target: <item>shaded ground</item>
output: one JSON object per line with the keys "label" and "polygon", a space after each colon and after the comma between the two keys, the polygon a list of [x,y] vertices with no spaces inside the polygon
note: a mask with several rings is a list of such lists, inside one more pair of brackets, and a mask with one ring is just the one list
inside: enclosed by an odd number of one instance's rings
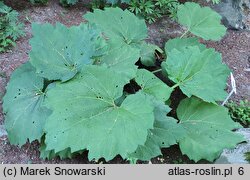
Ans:
{"label": "shaded ground", "polygon": [[[82,15],[88,10],[85,4],[80,4],[80,5],[65,9],[59,5],[57,0],[50,0],[48,6],[31,6],[27,0],[13,0],[5,2],[20,13],[20,19],[25,25],[26,36],[17,41],[17,46],[9,51],[0,55],[0,72],[4,72],[4,74],[0,74],[0,96],[4,94],[6,84],[13,70],[28,59],[28,53],[31,48],[28,42],[31,37],[31,22],[45,23],[46,22],[53,23],[60,22],[68,26],[77,25],[82,22],[83,22]],[[246,32],[228,31],[227,34],[221,42],[206,42],[207,45],[214,48],[222,53],[224,62],[231,68],[234,74],[238,88],[237,94],[232,97],[233,100],[238,101],[242,99],[246,99],[250,100],[250,74],[249,70],[250,66],[250,32]],[[79,156],[70,160],[63,160],[55,159],[51,161],[45,161],[39,159],[38,143],[27,144],[21,148],[16,147],[9,144],[6,136],[0,137],[0,163],[89,163],[85,155]],[[165,42],[170,38],[173,38],[180,35],[183,31],[177,24],[166,18],[164,18],[153,24],[149,25],[149,41],[163,47]],[[153,159],[151,163],[194,163],[185,156],[181,156],[180,150],[176,145],[171,148],[165,149],[163,151],[164,156],[162,157]],[[126,163],[119,156],[109,163]],[[0,125],[3,125],[3,119],[1,101],[0,104]]]}

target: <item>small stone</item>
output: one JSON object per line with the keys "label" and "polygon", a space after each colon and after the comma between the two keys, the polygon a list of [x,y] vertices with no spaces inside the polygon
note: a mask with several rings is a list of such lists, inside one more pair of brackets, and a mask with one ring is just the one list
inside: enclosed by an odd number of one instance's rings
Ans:
{"label": "small stone", "polygon": [[250,128],[240,128],[242,129],[238,129],[236,132],[243,135],[247,141],[246,143],[242,143],[237,145],[236,148],[232,149],[224,149],[224,150],[220,156],[215,162],[215,164],[248,164],[248,163],[245,159],[244,155],[245,153],[250,151]]}
{"label": "small stone", "polygon": [[7,133],[3,125],[0,125],[0,137],[6,136],[7,134]]}
{"label": "small stone", "polygon": [[221,2],[220,3],[213,6],[213,7],[218,13],[222,15],[223,19],[223,22],[227,27],[235,29],[243,29],[250,30],[250,23],[249,19],[250,17],[250,1],[248,0],[221,0]]}

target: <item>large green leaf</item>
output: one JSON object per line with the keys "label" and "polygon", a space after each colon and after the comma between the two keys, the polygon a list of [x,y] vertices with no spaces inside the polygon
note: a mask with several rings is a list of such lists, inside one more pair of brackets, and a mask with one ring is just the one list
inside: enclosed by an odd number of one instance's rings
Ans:
{"label": "large green leaf", "polygon": [[[136,73],[136,69],[135,62],[139,60],[141,48],[144,48],[140,45],[143,44],[144,40],[147,36],[147,27],[145,21],[141,20],[132,13],[127,10],[123,11],[122,9],[118,8],[105,8],[105,11],[97,9],[92,13],[88,13],[83,16],[90,22],[95,24],[103,31],[105,36],[107,36],[107,42],[109,46],[109,50],[106,56],[103,56],[100,60],[102,64],[106,64],[109,66],[115,64],[114,69],[118,72],[123,73],[130,79],[134,78]],[[145,59],[145,52],[143,55],[143,59]]]}
{"label": "large green leaf", "polygon": [[187,48],[191,46],[195,46],[199,47],[201,51],[205,50],[206,48],[206,46],[200,43],[199,44],[198,38],[197,38],[191,37],[193,38],[176,38],[168,40],[165,45],[165,50],[166,54],[168,54],[174,49],[181,51],[185,48]]}
{"label": "large green leaf", "polygon": [[213,49],[207,49],[201,52],[199,47],[194,46],[186,48],[181,51],[175,49],[171,51],[168,55],[166,62],[162,63],[163,70],[167,72],[169,78],[173,81],[178,84],[182,91],[189,97],[192,95],[199,97],[208,102],[213,102],[223,100],[228,95],[224,90],[226,85],[226,81],[230,71],[228,67],[224,64],[222,64],[221,55]]}
{"label": "large green leaf", "polygon": [[52,159],[58,157],[61,159],[66,159],[70,158],[70,159],[76,156],[77,155],[81,154],[85,151],[83,150],[81,150],[73,153],[72,154],[70,148],[67,148],[63,150],[56,153],[55,152],[54,150],[46,150],[46,145],[44,141],[45,140],[45,136],[43,136],[41,141],[39,150],[40,152],[40,158],[45,159],[51,160]]}
{"label": "large green leaf", "polygon": [[173,89],[168,86],[162,81],[152,73],[144,69],[138,69],[135,79],[135,80],[139,86],[140,86],[142,91],[147,94],[154,96],[157,99],[164,102],[168,100],[173,90]]}
{"label": "large green leaf", "polygon": [[50,80],[59,80],[66,81],[72,78],[81,68],[85,64],[92,64],[91,58],[94,56],[99,55],[99,49],[96,53],[96,48],[100,46],[95,42],[99,42],[101,37],[100,36],[101,33],[92,26],[90,29],[89,25],[83,24],[79,26],[74,26],[69,28],[61,24],[57,23],[56,26],[49,24],[45,24],[41,25],[35,24],[32,25],[32,29],[34,37],[30,41],[32,48],[30,55],[30,61],[32,65],[36,68],[37,72],[40,76],[44,77]]}
{"label": "large green leaf", "polygon": [[108,52],[108,54],[102,57],[101,58],[100,64],[105,66],[111,69],[117,73],[122,74],[127,80],[127,82],[135,77],[137,71],[137,67],[135,64],[138,60],[140,56],[139,54],[139,50],[137,49],[132,48],[126,45],[121,45],[123,46],[118,46],[111,48]]}
{"label": "large green leaf", "polygon": [[166,116],[166,115],[170,110],[170,108],[158,100],[154,100],[155,109],[154,110],[155,121],[154,124],[154,128],[149,130],[147,140],[144,145],[139,145],[136,151],[130,155],[130,158],[134,158],[142,160],[147,160],[147,161],[154,157],[161,155],[161,148],[165,148],[170,147],[170,146],[175,144],[186,135],[186,131],[185,130],[181,125],[177,124],[177,120],[171,117]]}
{"label": "large green leaf", "polygon": [[45,159],[51,160],[52,159],[56,157],[60,157],[60,159],[63,159],[72,158],[74,154],[72,154],[69,148],[68,148],[57,153],[56,154],[54,150],[46,150],[46,145],[44,144],[43,143],[39,149],[40,153],[40,158]]}
{"label": "large green leaf", "polygon": [[109,39],[109,41],[116,41],[115,45],[119,47],[118,41],[122,44],[126,44],[131,46],[135,45],[139,43],[147,37],[147,27],[145,21],[140,19],[137,17],[132,13],[127,10],[123,11],[122,9],[118,8],[105,8],[105,10],[95,9],[93,13],[88,13],[84,15],[84,18],[89,21],[89,22],[94,23],[99,27],[101,28],[104,33]]}
{"label": "large green leaf", "polygon": [[48,92],[47,105],[54,110],[46,124],[46,138],[45,142],[47,146],[47,150],[54,150],[57,152],[71,147],[71,152],[75,152],[79,150],[85,149],[89,150],[89,159],[98,159],[104,157],[107,161],[119,154],[126,158],[127,154],[135,151],[138,145],[142,145],[146,140],[147,134],[147,130],[153,127],[153,106],[150,100],[144,94],[140,93],[126,97],[119,107],[115,102],[123,93],[123,88],[126,83],[123,76],[118,74],[111,70],[101,66],[85,66],[82,70],[75,78],[66,83],[58,84]]}
{"label": "large green leaf", "polygon": [[232,130],[241,126],[233,121],[228,114],[228,110],[224,107],[204,102],[197,98],[193,97],[182,100],[177,110],[177,114],[181,125],[187,130],[187,134],[185,138],[181,139],[179,144],[183,154],[187,154],[189,158],[197,162],[198,160],[205,159],[211,161],[218,157],[224,148],[233,148],[238,143],[244,141],[244,138],[240,135],[231,131]]}
{"label": "large green leaf", "polygon": [[39,140],[43,134],[43,130],[45,121],[51,112],[46,108],[41,106],[44,100],[44,94],[42,91],[44,87],[44,79],[40,77],[35,73],[35,69],[29,64],[31,63],[26,63],[20,67],[15,70],[11,76],[10,82],[8,84],[6,89],[7,91],[3,99],[3,108],[5,115],[5,126],[8,133],[8,138],[12,144],[17,144],[22,145],[26,143],[28,138],[30,142],[37,139]]}
{"label": "large green leaf", "polygon": [[60,159],[72,158],[75,155],[71,153],[70,148],[67,148],[57,153],[56,154],[54,150],[46,150],[46,145],[44,141],[45,140],[45,136],[43,136],[41,140],[39,151],[40,151],[40,158],[45,159],[51,160],[52,159],[58,156],[59,158],[60,156]]}
{"label": "large green leaf", "polygon": [[177,125],[177,121],[174,118],[166,116],[165,118],[160,121],[156,121],[153,129],[149,130],[147,140],[144,145],[139,145],[136,151],[132,154],[131,153],[131,157],[147,161],[162,154],[161,152],[161,148],[166,148],[178,143],[186,134],[186,132],[184,128],[178,124]]}
{"label": "large green leaf", "polygon": [[178,20],[178,22],[182,25],[186,26],[190,32],[206,40],[219,40],[225,35],[226,31],[226,30],[225,26],[221,25],[221,16],[210,8],[208,7],[200,7],[200,5],[196,3],[191,2],[187,2],[184,4],[179,6],[177,14]]}

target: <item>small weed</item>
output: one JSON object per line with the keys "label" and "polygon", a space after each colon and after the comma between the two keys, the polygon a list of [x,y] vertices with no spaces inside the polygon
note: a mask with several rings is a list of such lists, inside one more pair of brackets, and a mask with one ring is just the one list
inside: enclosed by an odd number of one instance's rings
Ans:
{"label": "small weed", "polygon": [[176,0],[131,0],[129,10],[137,15],[142,17],[150,23],[152,23],[156,21],[156,20],[164,15],[169,15],[171,18],[176,19],[177,17],[177,8],[179,4],[180,3]]}
{"label": "small weed", "polygon": [[242,101],[242,99],[238,105],[237,103],[230,101],[232,102],[229,102],[227,106],[229,110],[230,116],[236,121],[241,123],[246,126],[249,126],[250,120],[250,102],[247,100]]}
{"label": "small weed", "polygon": [[178,159],[174,160],[173,159],[173,164],[183,164],[184,163],[182,159],[179,157]]}
{"label": "small weed", "polygon": [[2,78],[6,78],[6,76],[5,72],[0,71],[0,77]]}
{"label": "small weed", "polygon": [[246,152],[245,154],[245,158],[250,164],[250,151],[248,152]]}
{"label": "small weed", "polygon": [[18,12],[7,6],[2,2],[0,2],[0,53],[4,52],[11,46],[15,46],[15,41],[20,37],[24,35],[23,28],[23,24],[18,22]]}

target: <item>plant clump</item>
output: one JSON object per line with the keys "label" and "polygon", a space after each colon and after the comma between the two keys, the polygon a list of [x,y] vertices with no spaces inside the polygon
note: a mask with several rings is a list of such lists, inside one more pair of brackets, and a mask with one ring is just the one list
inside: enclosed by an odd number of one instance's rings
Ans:
{"label": "plant clump", "polygon": [[[175,144],[179,145],[181,152],[196,162],[202,159],[212,161],[217,158],[224,148],[233,148],[237,144],[244,141],[243,137],[232,130],[242,127],[230,118],[227,108],[218,105],[217,102],[226,98],[227,94],[224,90],[230,70],[222,61],[220,53],[200,43],[197,37],[213,40],[219,40],[225,33],[225,27],[220,24],[220,16],[209,8],[205,8],[193,3],[187,3],[181,5],[177,13],[179,23],[188,28],[182,37],[177,38],[167,41],[165,45],[166,58],[159,68],[163,76],[172,82],[168,84],[152,72],[149,67],[157,67],[154,54],[158,47],[145,41],[148,35],[146,23],[127,10],[123,10],[119,8],[108,8],[87,13],[83,17],[89,22],[78,26],[67,27],[59,23],[54,26],[50,24],[32,24],[33,37],[30,41],[32,48],[29,55],[30,60],[15,70],[7,86],[7,91],[3,99],[3,107],[5,115],[5,124],[10,142],[14,144],[22,145],[29,141],[37,140],[41,142],[41,158],[51,158],[58,156],[65,158],[87,151],[89,160],[103,158],[107,161],[112,159],[119,155],[134,162],[138,160],[149,160],[154,157],[161,155],[161,149],[169,147]],[[171,109],[168,105],[170,97],[178,87],[186,97],[177,103],[177,117],[168,116]],[[193,33],[193,37],[186,36]],[[206,24],[210,27],[205,29]]]}
{"label": "plant clump", "polygon": [[18,22],[18,12],[7,6],[2,2],[0,2],[0,53],[4,52],[11,46],[15,46],[15,42],[19,37],[24,36],[23,28],[23,24]]}

